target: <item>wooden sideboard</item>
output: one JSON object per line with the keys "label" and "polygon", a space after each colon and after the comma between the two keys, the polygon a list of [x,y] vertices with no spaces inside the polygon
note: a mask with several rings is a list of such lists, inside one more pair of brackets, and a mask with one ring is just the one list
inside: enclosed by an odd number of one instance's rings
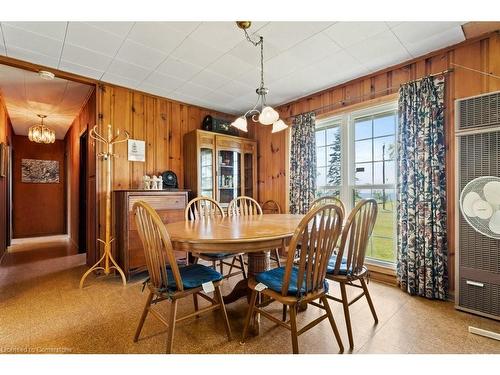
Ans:
{"label": "wooden sideboard", "polygon": [[[133,207],[134,203],[141,200],[146,202],[152,206],[158,213],[165,224],[184,220],[184,210],[188,202],[188,190],[171,189],[173,190],[117,190],[113,191],[115,234],[117,260],[128,280],[133,274],[147,270],[143,248],[136,226],[133,213]],[[188,258],[185,252],[177,252],[176,256],[179,262],[184,262]]]}

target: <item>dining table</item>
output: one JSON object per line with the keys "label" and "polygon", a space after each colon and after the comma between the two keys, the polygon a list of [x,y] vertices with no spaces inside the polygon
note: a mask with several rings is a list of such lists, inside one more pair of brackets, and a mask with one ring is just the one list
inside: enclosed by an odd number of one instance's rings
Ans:
{"label": "dining table", "polygon": [[[210,218],[203,218],[198,220],[177,222],[165,224],[174,250],[186,252],[205,253],[246,253],[248,257],[248,277],[252,277],[256,274],[270,269],[270,259],[269,250],[277,248],[284,248],[286,241],[292,237],[303,216],[294,214],[267,214],[263,215],[239,216],[230,216]],[[246,278],[238,282],[230,293],[224,297],[224,303],[232,303],[245,296],[249,296],[250,292]]]}

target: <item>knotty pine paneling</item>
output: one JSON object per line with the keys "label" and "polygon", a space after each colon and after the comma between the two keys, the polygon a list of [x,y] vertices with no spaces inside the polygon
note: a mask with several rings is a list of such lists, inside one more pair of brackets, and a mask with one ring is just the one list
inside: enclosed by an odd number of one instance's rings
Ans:
{"label": "knotty pine paneling", "polygon": [[[379,98],[382,102],[385,97],[396,92],[399,85],[408,81],[451,68],[455,69],[453,73],[448,74],[446,88],[446,110],[445,117],[446,125],[448,200],[448,231],[449,253],[449,277],[452,290],[454,281],[455,225],[456,212],[454,204],[456,196],[454,185],[455,174],[454,121],[454,100],[461,98],[500,90],[500,80],[480,75],[451,65],[453,62],[462,65],[500,75],[500,37],[498,31],[488,35],[456,45],[394,67],[386,69],[283,105],[278,108],[281,117],[290,125],[292,116],[326,106],[330,106],[329,112],[348,110],[351,105],[362,105],[370,100]],[[273,198],[285,207],[288,181],[287,177],[288,171],[286,165],[285,145],[289,142],[289,133],[284,132],[273,134],[266,127],[250,125],[251,136],[258,141],[258,195],[260,202]],[[318,117],[327,116],[328,112],[320,110]],[[380,90],[393,88],[385,93],[376,93]]]}

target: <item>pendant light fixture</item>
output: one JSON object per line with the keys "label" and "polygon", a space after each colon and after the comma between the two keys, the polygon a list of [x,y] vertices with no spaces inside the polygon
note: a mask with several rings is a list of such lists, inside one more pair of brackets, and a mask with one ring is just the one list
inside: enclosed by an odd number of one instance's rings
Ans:
{"label": "pendant light fixture", "polygon": [[279,117],[278,112],[266,103],[266,96],[269,92],[269,89],[265,87],[264,80],[263,53],[263,49],[264,41],[262,36],[260,36],[258,41],[252,40],[248,34],[247,30],[251,25],[251,21],[238,21],[236,23],[238,27],[244,31],[246,39],[256,47],[260,45],[260,76],[261,80],[260,85],[256,90],[258,96],[257,101],[253,108],[249,110],[235,120],[231,125],[240,130],[246,132],[248,131],[247,124],[247,116],[251,115],[252,120],[255,122],[259,122],[263,125],[273,125],[272,133],[276,133],[289,127]]}
{"label": "pendant light fixture", "polygon": [[33,142],[49,144],[55,142],[55,131],[49,128],[44,125],[44,119],[48,116],[38,114],[37,116],[41,119],[41,123],[33,126],[29,128],[28,139]]}

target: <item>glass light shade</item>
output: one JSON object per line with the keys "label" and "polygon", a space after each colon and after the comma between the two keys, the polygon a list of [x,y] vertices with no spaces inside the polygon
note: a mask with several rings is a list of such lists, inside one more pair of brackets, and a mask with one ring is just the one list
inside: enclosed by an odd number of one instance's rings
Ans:
{"label": "glass light shade", "polygon": [[276,133],[286,129],[288,127],[283,120],[280,119],[273,123],[272,133]]}
{"label": "glass light shade", "polygon": [[247,125],[247,121],[245,117],[244,116],[240,116],[242,117],[239,117],[234,121],[230,124],[234,127],[242,131],[247,132],[248,132]]}
{"label": "glass light shade", "polygon": [[261,114],[260,114],[258,119],[261,124],[266,125],[270,125],[277,121],[279,119],[279,115],[277,111],[275,111],[272,107],[268,106],[267,106],[262,109],[262,110]]}
{"label": "glass light shade", "polygon": [[53,130],[42,125],[36,125],[29,128],[28,137],[30,141],[38,143],[44,143],[48,144],[56,142],[55,141],[55,133]]}

